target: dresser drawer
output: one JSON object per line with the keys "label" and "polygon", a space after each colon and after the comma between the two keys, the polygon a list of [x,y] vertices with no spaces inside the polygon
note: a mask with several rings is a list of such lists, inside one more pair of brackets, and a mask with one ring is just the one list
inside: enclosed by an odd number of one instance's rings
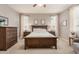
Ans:
{"label": "dresser drawer", "polygon": [[8,43],[14,40],[18,40],[17,39],[16,37],[9,37],[11,38],[7,38],[6,41]]}
{"label": "dresser drawer", "polygon": [[6,44],[6,48],[9,48],[14,45],[17,41],[18,40],[14,40]]}
{"label": "dresser drawer", "polygon": [[17,28],[6,28],[6,32],[12,32],[17,31]]}
{"label": "dresser drawer", "polygon": [[2,50],[6,50],[12,46],[17,42],[17,28],[15,27],[0,27],[0,37],[1,35],[0,42],[0,49]]}
{"label": "dresser drawer", "polygon": [[15,32],[6,32],[6,36],[10,36],[8,37],[12,36],[16,36],[17,34],[17,32],[13,31]]}

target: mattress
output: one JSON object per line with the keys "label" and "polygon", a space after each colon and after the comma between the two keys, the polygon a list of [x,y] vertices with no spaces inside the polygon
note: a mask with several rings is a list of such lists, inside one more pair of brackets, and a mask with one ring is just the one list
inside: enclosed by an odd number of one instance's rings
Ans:
{"label": "mattress", "polygon": [[50,33],[46,31],[41,31],[35,32],[36,31],[32,32],[28,35],[26,36],[27,38],[32,37],[56,37]]}

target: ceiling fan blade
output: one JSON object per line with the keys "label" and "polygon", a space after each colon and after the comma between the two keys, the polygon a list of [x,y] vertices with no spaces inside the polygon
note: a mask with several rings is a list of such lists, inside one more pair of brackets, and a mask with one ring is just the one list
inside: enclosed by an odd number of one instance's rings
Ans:
{"label": "ceiling fan blade", "polygon": [[[33,7],[36,7],[37,5],[38,4],[34,4]],[[46,4],[43,4],[44,9],[46,6]]]}
{"label": "ceiling fan blade", "polygon": [[38,4],[34,4],[33,7],[34,7]]}

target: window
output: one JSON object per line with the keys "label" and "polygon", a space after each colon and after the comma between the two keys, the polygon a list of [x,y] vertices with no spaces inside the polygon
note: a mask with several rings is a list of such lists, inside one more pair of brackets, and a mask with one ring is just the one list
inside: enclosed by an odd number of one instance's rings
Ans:
{"label": "window", "polygon": [[27,31],[29,31],[29,16],[21,15],[21,30],[22,32]]}
{"label": "window", "polygon": [[57,16],[51,16],[51,24],[50,25],[52,30],[55,31],[57,26]]}
{"label": "window", "polygon": [[22,19],[23,23],[23,30],[28,30],[29,28],[29,20],[28,22],[29,18],[28,16],[23,16],[23,21]]}
{"label": "window", "polygon": [[25,31],[29,31],[29,16],[21,15],[21,32],[20,33],[22,39],[23,37],[23,32]]}

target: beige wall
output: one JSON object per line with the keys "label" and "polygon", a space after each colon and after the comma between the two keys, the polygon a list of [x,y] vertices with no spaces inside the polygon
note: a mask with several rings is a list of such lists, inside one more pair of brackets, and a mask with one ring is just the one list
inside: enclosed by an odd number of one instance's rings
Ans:
{"label": "beige wall", "polygon": [[[28,31],[30,28],[30,32],[31,30],[30,26],[33,25],[48,25],[48,30],[53,30],[52,27],[54,26],[51,26],[51,17],[52,15],[48,14],[30,14],[28,15],[21,15],[21,24],[23,21],[23,16],[28,16],[29,18],[28,22],[29,20],[28,25],[29,23],[29,27]],[[44,24],[42,24],[42,19],[44,22]],[[37,21],[37,24],[35,24],[35,21]],[[57,20],[58,22],[58,17],[56,18]],[[54,16],[58,16],[56,15],[54,15]]]}
{"label": "beige wall", "polygon": [[[50,29],[50,22],[51,24],[50,16],[48,15],[44,15],[40,14],[42,15],[37,14],[35,15],[30,15],[29,20],[29,24],[31,25],[35,25],[35,21],[37,20],[37,25],[48,25],[49,27],[49,31]],[[44,24],[42,24],[42,20],[44,20]]]}
{"label": "beige wall", "polygon": [[79,5],[75,6],[71,8],[70,9],[70,13],[71,11],[70,16],[70,21],[71,19],[70,27],[70,31],[74,31],[74,32],[78,31],[79,33]]}
{"label": "beige wall", "polygon": [[34,24],[34,21],[37,20],[38,21],[38,25],[39,25],[43,24],[41,22],[43,19],[45,22],[44,26],[45,24],[48,25],[50,24],[50,16],[48,15],[44,15],[40,14],[42,15],[36,14],[38,15],[30,15],[30,19],[29,23]]}
{"label": "beige wall", "polygon": [[[68,39],[69,35],[69,31],[70,33],[69,28],[69,10],[65,10],[65,11],[59,14],[59,24],[60,30],[59,28],[60,32],[60,36],[63,38],[64,38]],[[64,22],[66,22],[66,25],[64,25]]]}
{"label": "beige wall", "polygon": [[14,10],[9,7],[7,6],[9,5],[1,5],[0,3],[0,16],[3,16],[8,17],[8,26],[11,26],[19,28],[19,14],[14,11]]}
{"label": "beige wall", "polygon": [[[24,25],[23,27],[24,18],[23,20],[24,16],[28,16],[29,17],[28,24],[29,25],[28,29],[25,30],[29,31],[33,31],[31,29],[31,25],[48,25],[48,30],[51,31],[52,30],[53,32],[53,28],[54,29],[54,32],[55,30],[57,36],[58,36],[58,26],[57,27],[58,24],[57,25],[58,21],[58,17],[55,19],[57,19],[56,22],[57,20],[56,26],[57,28],[55,29],[53,27],[53,24],[51,27],[51,18],[49,17],[53,16],[49,14],[33,14],[23,15],[22,13],[21,18],[21,36],[24,36],[23,35],[23,31],[24,33],[23,29]],[[37,24],[35,24],[35,20],[37,20]],[[44,20],[44,24],[42,24],[42,20]],[[54,16],[58,16],[56,15],[54,15]],[[27,23],[27,22],[26,21],[26,23]],[[22,38],[23,37],[21,37],[21,38]]]}
{"label": "beige wall", "polygon": [[77,5],[70,8],[70,32],[73,32],[71,31],[76,32],[77,36],[79,36],[79,5]]}
{"label": "beige wall", "polygon": [[[69,35],[70,37],[71,32],[76,32],[76,35],[77,33],[79,37],[79,5],[74,5],[76,6],[73,6],[67,10],[66,10],[60,14],[59,15],[59,24],[60,36],[64,38],[68,39]],[[64,20],[67,20],[67,26],[63,26],[62,24]]]}

